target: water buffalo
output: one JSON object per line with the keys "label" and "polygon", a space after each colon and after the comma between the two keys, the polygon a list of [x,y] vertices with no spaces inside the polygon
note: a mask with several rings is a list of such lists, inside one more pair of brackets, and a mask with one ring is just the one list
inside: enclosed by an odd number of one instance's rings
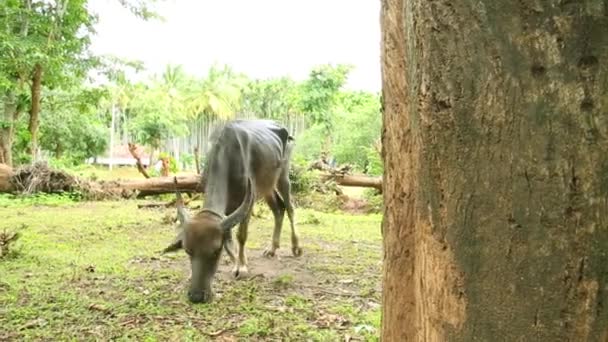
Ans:
{"label": "water buffalo", "polygon": [[[233,275],[240,278],[248,272],[245,248],[248,232],[248,226],[254,202],[259,198],[263,198],[269,206],[274,216],[274,229],[272,243],[264,252],[264,256],[273,257],[279,245],[283,220],[286,211],[290,222],[292,251],[294,256],[300,256],[302,252],[294,222],[294,211],[290,198],[289,166],[293,140],[286,129],[273,121],[267,120],[234,120],[215,131],[211,138],[212,142],[203,173],[205,198],[203,209],[190,219],[178,195],[178,216],[181,228],[176,238],[163,252],[172,252],[183,248],[190,257],[192,274],[188,297],[192,303],[210,302],[213,296],[212,281],[217,269],[222,249],[224,249],[234,264]],[[238,259],[234,257],[231,229],[239,223],[237,238],[239,244]]]}

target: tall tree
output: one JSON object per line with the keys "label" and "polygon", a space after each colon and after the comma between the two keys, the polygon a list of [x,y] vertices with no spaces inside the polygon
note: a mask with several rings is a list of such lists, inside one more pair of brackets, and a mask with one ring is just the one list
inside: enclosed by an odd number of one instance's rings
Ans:
{"label": "tall tree", "polygon": [[[38,147],[39,116],[41,107],[42,89],[44,84],[51,87],[64,84],[72,78],[80,80],[91,66],[92,57],[88,52],[88,48],[95,18],[86,9],[87,0],[56,0],[45,2],[32,2],[28,19],[33,23],[26,38],[35,43],[35,48],[28,58],[30,69],[31,106],[29,112],[30,152],[35,160]],[[30,0],[23,0],[28,4]]]}
{"label": "tall tree", "polygon": [[384,124],[383,142],[385,215],[383,224],[384,254],[382,341],[470,341],[477,340],[608,341],[608,122],[608,6],[605,1],[546,1],[484,0],[458,1],[384,0],[382,4],[382,59]]}
{"label": "tall tree", "polygon": [[246,78],[242,75],[235,72],[229,66],[214,64],[209,70],[207,76],[202,79],[193,81],[189,90],[189,95],[186,99],[189,111],[194,114],[212,118],[227,119],[234,117],[241,105],[241,97],[242,91],[245,85]]}
{"label": "tall tree", "polygon": [[309,77],[302,86],[301,104],[303,112],[309,115],[312,123],[322,125],[325,131],[326,140],[324,145],[327,149],[332,145],[331,132],[334,124],[334,120],[336,103],[339,97],[340,91],[347,81],[348,75],[353,67],[350,65],[332,65],[328,64],[315,67],[310,73]]}
{"label": "tall tree", "polygon": [[[0,122],[0,158],[6,162],[12,159],[11,153],[12,137],[15,121],[21,111],[24,98],[22,92],[28,91],[29,118],[28,125],[30,139],[29,150],[34,158],[38,148],[40,117],[45,88],[69,87],[81,82],[91,68],[98,65],[98,58],[92,55],[88,49],[96,17],[88,8],[88,0],[53,0],[43,1],[21,0],[0,1],[0,67],[0,102],[4,102]],[[158,0],[116,0],[138,17],[145,19],[160,17],[151,10],[153,5]]]}
{"label": "tall tree", "polygon": [[242,109],[246,112],[254,113],[257,117],[268,118],[277,120],[286,119],[290,115],[300,112],[300,94],[298,84],[291,79],[286,77],[281,78],[261,80],[251,80],[247,85],[242,98],[243,105]]}
{"label": "tall tree", "polygon": [[0,55],[0,101],[3,106],[0,118],[0,162],[11,166],[13,161],[12,148],[15,132],[15,124],[29,99],[25,96],[26,92],[25,86],[28,76],[28,66],[26,57],[32,49],[32,42],[26,39],[30,31],[31,0],[12,0],[0,2],[0,51],[3,51]]}

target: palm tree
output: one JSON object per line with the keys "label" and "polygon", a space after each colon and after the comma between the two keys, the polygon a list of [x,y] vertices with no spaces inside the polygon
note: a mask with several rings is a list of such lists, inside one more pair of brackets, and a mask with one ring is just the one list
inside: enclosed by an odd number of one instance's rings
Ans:
{"label": "palm tree", "polygon": [[237,112],[240,108],[242,91],[245,84],[245,76],[235,73],[230,67],[225,65],[221,67],[215,63],[209,70],[207,76],[201,80],[197,80],[192,83],[189,94],[188,102],[189,112],[197,116],[202,116],[206,118],[228,119],[234,117]]}

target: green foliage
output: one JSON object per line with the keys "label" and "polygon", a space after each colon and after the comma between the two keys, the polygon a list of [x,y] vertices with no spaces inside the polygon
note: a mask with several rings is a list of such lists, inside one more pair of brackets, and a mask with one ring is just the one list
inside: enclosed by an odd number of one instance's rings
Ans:
{"label": "green foliage", "polygon": [[364,170],[371,174],[377,174],[382,172],[378,164],[379,157],[374,156],[375,151],[374,146],[380,137],[382,123],[381,118],[379,97],[374,94],[359,92],[350,92],[342,94],[341,108],[340,112],[336,115],[336,123],[333,133],[334,144],[332,147],[332,152],[338,163],[348,163],[352,164],[362,171]]}
{"label": "green foliage", "polygon": [[176,161],[174,157],[165,152],[161,152],[159,155],[159,159],[161,160],[166,158],[169,162],[169,170],[171,173],[175,173],[179,171],[178,166]]}
{"label": "green foliage", "polygon": [[298,136],[296,142],[294,149],[294,155],[301,159],[310,161],[319,158],[320,154],[324,147],[325,141],[327,134],[324,126],[318,124],[316,125],[312,125]]}
{"label": "green foliage", "polygon": [[2,42],[0,58],[0,72],[3,76],[1,83],[6,91],[19,82],[27,80],[35,65],[40,64],[44,71],[44,81],[47,86],[59,86],[82,78],[90,68],[95,65],[96,59],[91,56],[88,51],[95,18],[87,9],[87,0],[55,1],[27,1],[9,0],[0,3],[0,24],[0,42]]}
{"label": "green foliage", "polygon": [[101,89],[87,89],[73,88],[68,90],[60,90],[48,91],[47,99],[43,104],[40,142],[44,150],[51,152],[54,158],[61,159],[72,165],[81,163],[87,158],[96,156],[104,152],[108,145],[108,132],[103,117],[98,113],[97,104],[105,94]]}
{"label": "green foliage", "polygon": [[384,168],[383,167],[383,163],[380,152],[374,147],[366,147],[367,169],[367,174],[378,176],[382,176]]}
{"label": "green foliage", "polygon": [[136,142],[149,146],[155,149],[159,149],[163,140],[170,137],[183,136],[189,132],[188,125],[195,118],[202,116],[208,118],[214,117],[225,119],[233,117],[240,108],[241,102],[241,93],[244,83],[244,77],[227,66],[214,65],[209,71],[206,77],[197,79],[185,74],[181,66],[168,65],[163,74],[154,76],[150,79],[136,84],[130,84],[119,75],[113,75],[119,79],[111,88],[111,97],[105,106],[109,112],[113,106],[129,121],[129,130],[134,137]]}
{"label": "green foliage", "polygon": [[195,168],[194,162],[195,163],[194,155],[190,153],[182,153],[180,156],[181,169],[186,170]]}
{"label": "green foliage", "polygon": [[255,80],[249,81],[243,95],[243,111],[253,113],[258,117],[280,120],[293,113],[297,113],[300,109],[301,105],[301,97],[299,85],[288,77],[264,80]]}
{"label": "green foliage", "polygon": [[333,116],[339,93],[341,89],[347,81],[348,74],[354,67],[347,65],[339,65],[335,66],[327,64],[316,67],[311,71],[309,78],[302,86],[302,109],[305,113],[309,114],[313,123],[323,125],[328,133],[334,125]]}
{"label": "green foliage", "polygon": [[305,160],[296,156],[292,159],[289,176],[291,184],[291,191],[295,194],[305,194],[310,192],[317,178],[312,172],[307,170],[307,164]]}
{"label": "green foliage", "polygon": [[30,131],[27,128],[27,119],[23,115],[19,121],[15,122],[15,140],[13,144],[13,162],[18,165],[27,164],[31,163],[32,154],[27,153],[27,147],[31,139]]}
{"label": "green foliage", "polygon": [[381,193],[380,193],[375,189],[365,189],[364,193],[363,194],[366,201],[369,207],[370,211],[376,213],[380,212],[383,208],[384,203],[383,202],[383,197]]}
{"label": "green foliage", "polygon": [[5,208],[15,208],[31,206],[46,206],[57,207],[72,204],[81,200],[82,196],[78,193],[70,193],[54,194],[38,193],[33,195],[23,196],[18,196],[10,194],[0,194],[0,207]]}
{"label": "green foliage", "polygon": [[241,96],[246,84],[246,77],[236,72],[226,65],[221,66],[217,64],[213,64],[210,68],[206,77],[194,81],[190,83],[189,93],[187,97],[189,112],[196,116],[211,117],[226,119],[232,118],[241,107]]}
{"label": "green foliage", "polygon": [[[353,66],[325,64],[312,69],[307,80],[300,82],[284,77],[261,80],[252,80],[225,65],[214,64],[204,77],[197,78],[185,73],[181,66],[168,65],[163,73],[135,83],[128,81],[127,69],[138,72],[143,68],[141,63],[108,56],[93,56],[88,49],[96,18],[88,9],[88,0],[33,1],[30,8],[27,0],[7,0],[0,3],[0,86],[0,92],[9,90],[12,98],[18,97],[22,113],[31,107],[30,92],[32,69],[38,64],[44,68],[43,95],[39,144],[56,162],[71,165],[106,151],[113,112],[117,127],[126,127],[133,142],[147,146],[155,153],[162,148],[163,140],[188,135],[193,119],[232,119],[239,113],[252,113],[256,116],[286,122],[296,117],[306,117],[310,127],[297,137],[296,156],[309,161],[317,158],[322,150],[330,152],[341,163],[349,163],[372,174],[381,173],[381,164],[372,151],[380,131],[379,101],[376,95],[342,90]],[[30,158],[25,152],[30,140],[26,115],[22,115],[17,122],[2,120],[1,126],[15,128],[14,159],[19,163],[28,163]],[[117,0],[132,13],[144,19],[160,18],[153,8],[157,1]],[[86,73],[94,69],[110,82],[104,89],[93,89],[83,85]],[[193,163],[188,155],[182,157],[183,168]]]}
{"label": "green foliage", "polygon": [[[94,32],[93,26],[96,22],[96,16],[88,7],[89,0],[63,0],[47,1],[25,0],[6,0],[0,2],[0,93],[8,98],[19,98],[18,113],[26,112],[33,105],[28,97],[35,90],[41,90],[42,94],[42,104],[55,96],[52,91],[70,91],[76,97],[74,89],[80,89],[89,71],[96,67],[110,75],[112,67],[108,60],[92,54],[89,49],[91,37]],[[87,115],[85,119],[70,116],[86,111],[69,104],[69,108],[57,110],[51,113],[53,118],[43,118],[49,111],[41,113],[42,120],[46,120],[46,126],[42,123],[40,128],[47,127],[47,140],[42,147],[56,152],[63,149],[64,143],[69,142],[69,146],[65,146],[71,158],[78,160],[85,156],[98,153],[105,145],[104,139],[101,133],[106,128],[100,120],[91,121],[91,117]],[[29,162],[24,150],[29,145],[30,137],[25,135],[21,123],[6,119],[2,125],[8,128],[15,127],[18,135],[16,145],[13,150],[17,162]],[[157,17],[151,9],[151,4],[157,0],[117,0],[137,16],[145,19]],[[42,72],[42,80],[43,89],[38,89],[32,86],[32,73],[38,67]],[[50,131],[61,138],[56,144],[48,136]],[[81,134],[81,140],[70,139],[66,133],[71,131],[71,135]],[[80,128],[78,133],[74,128]],[[78,101],[81,105],[86,102]]]}

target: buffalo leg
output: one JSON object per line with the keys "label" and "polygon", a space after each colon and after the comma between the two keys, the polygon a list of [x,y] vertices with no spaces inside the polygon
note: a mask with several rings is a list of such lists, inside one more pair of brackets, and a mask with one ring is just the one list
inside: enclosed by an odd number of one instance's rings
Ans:
{"label": "buffalo leg", "polygon": [[247,263],[247,259],[245,250],[245,246],[248,234],[248,226],[251,216],[251,207],[249,212],[243,221],[239,225],[238,229],[237,238],[239,245],[238,261],[233,270],[233,275],[237,278],[241,278],[246,276],[248,272]]}
{"label": "buffalo leg", "polygon": [[274,227],[271,245],[263,252],[263,255],[267,257],[271,257],[275,256],[275,251],[279,248],[280,244],[280,239],[281,233],[285,212],[285,207],[281,199],[277,193],[273,191],[273,194],[265,198],[266,202],[271,210],[273,214],[274,218]]}
{"label": "buffalo leg", "polygon": [[288,217],[290,222],[291,234],[292,254],[297,257],[302,255],[302,249],[299,244],[299,235],[294,222],[295,218],[295,214],[293,206],[291,202],[290,193],[291,190],[290,187],[289,177],[287,172],[283,172],[279,178],[277,186],[277,189],[287,212]]}
{"label": "buffalo leg", "polygon": [[235,266],[237,264],[237,260],[234,254],[234,245],[233,241],[232,234],[231,232],[227,232],[225,237],[224,240],[224,249],[231,261]]}

